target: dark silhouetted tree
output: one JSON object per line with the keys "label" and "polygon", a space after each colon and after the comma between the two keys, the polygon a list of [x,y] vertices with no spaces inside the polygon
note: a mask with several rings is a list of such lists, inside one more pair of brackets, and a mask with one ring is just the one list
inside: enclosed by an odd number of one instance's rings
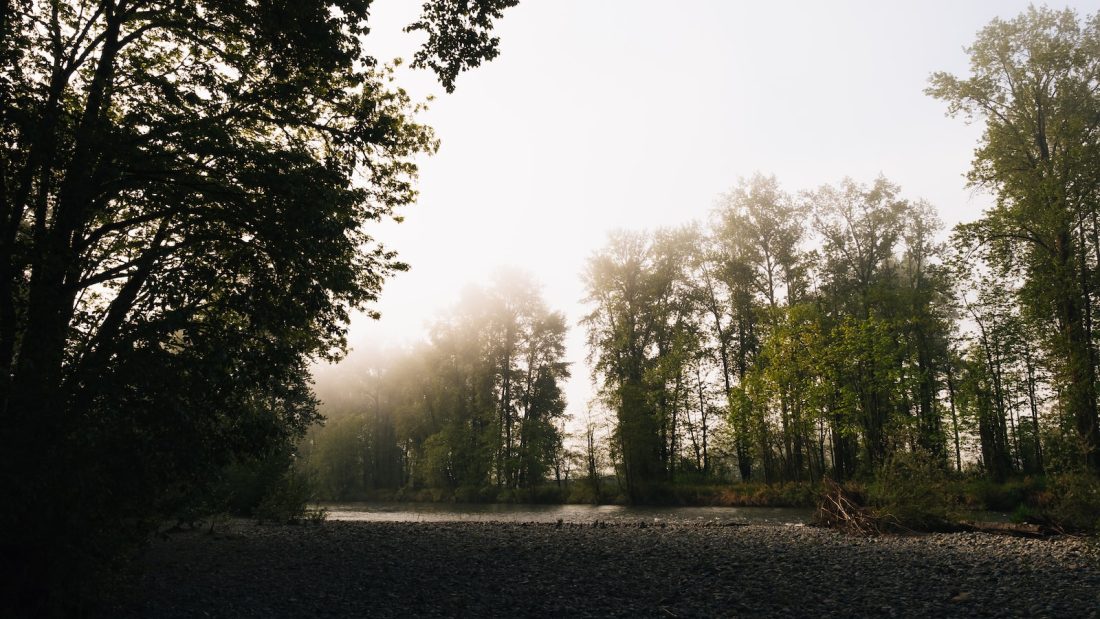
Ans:
{"label": "dark silhouetted tree", "polygon": [[[415,196],[413,156],[436,147],[430,130],[414,121],[415,107],[364,48],[371,2],[361,0],[258,2],[111,0],[84,2],[16,0],[0,10],[0,368],[0,425],[11,447],[0,469],[0,491],[9,507],[0,518],[4,560],[60,570],[76,561],[51,561],[58,548],[104,551],[110,546],[102,531],[122,531],[161,511],[163,499],[202,486],[210,471],[239,455],[260,453],[299,434],[316,416],[305,367],[309,359],[339,354],[349,309],[373,302],[384,279],[404,266],[365,232],[363,224],[389,216]],[[412,29],[430,33],[415,62],[434,68],[449,91],[458,72],[496,54],[496,40],[487,35],[494,18],[515,0],[432,1]],[[51,582],[39,569],[29,579]]]}

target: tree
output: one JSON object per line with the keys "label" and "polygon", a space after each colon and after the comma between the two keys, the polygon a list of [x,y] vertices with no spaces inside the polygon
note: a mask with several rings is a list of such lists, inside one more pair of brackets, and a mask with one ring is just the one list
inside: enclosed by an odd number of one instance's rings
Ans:
{"label": "tree", "polygon": [[649,278],[650,260],[650,244],[645,235],[621,233],[612,236],[608,248],[592,257],[584,275],[589,301],[595,308],[582,322],[587,326],[589,354],[595,372],[603,375],[602,397],[616,414],[618,422],[615,431],[627,493],[634,499],[642,498],[648,484],[660,477],[659,444],[656,411],[647,395],[646,372],[650,363],[654,336],[651,317],[652,283]]}
{"label": "tree", "polygon": [[[0,424],[12,447],[0,471],[0,489],[9,504],[1,520],[5,560],[22,565],[59,547],[105,548],[99,531],[123,529],[157,510],[166,490],[201,486],[210,469],[243,453],[257,453],[300,433],[316,414],[304,366],[311,357],[333,357],[341,348],[349,309],[374,301],[383,279],[404,266],[363,230],[363,224],[386,217],[414,198],[412,156],[436,147],[431,131],[413,120],[416,108],[363,47],[371,3],[360,0],[243,3],[211,1],[105,0],[87,3],[16,0],[0,12],[0,351]],[[496,40],[488,36],[493,20],[516,0],[428,1],[414,29],[430,34],[414,62],[434,69],[449,90],[458,72],[496,54]]]}
{"label": "tree", "polygon": [[601,457],[601,452],[596,434],[598,425],[590,419],[585,425],[585,441],[583,455],[583,462],[586,479],[591,492],[591,499],[594,504],[598,504],[601,497],[601,490],[600,483],[602,462]]}
{"label": "tree", "polygon": [[[754,269],[754,257],[758,255],[743,226],[745,215],[738,201],[751,201],[752,193],[743,189],[727,198],[727,208],[719,211],[715,228],[712,232],[712,250],[709,262],[713,262],[713,279],[724,289],[727,307],[720,313],[728,316],[724,333],[719,312],[715,311],[718,300],[709,272],[704,272],[707,289],[706,306],[711,309],[729,398],[729,418],[734,431],[739,473],[742,480],[750,480],[753,469],[752,439],[757,438],[756,450],[762,458],[763,478],[768,482],[771,468],[771,452],[766,421],[760,413],[760,407],[749,397],[746,389],[749,373],[755,365],[759,347],[759,325],[761,312],[756,297],[760,284],[758,273]],[[730,389],[731,378],[736,375],[736,387]]]}
{"label": "tree", "polygon": [[816,227],[824,240],[825,276],[839,321],[840,336],[849,358],[858,363],[843,388],[854,388],[863,432],[867,464],[872,467],[882,464],[890,448],[889,426],[895,401],[892,386],[895,377],[897,354],[893,349],[890,302],[896,291],[895,251],[902,235],[908,203],[898,197],[899,188],[880,177],[872,186],[862,186],[846,178],[839,188],[825,187],[813,194]]}
{"label": "tree", "polygon": [[752,434],[749,429],[752,403],[742,396],[741,385],[748,370],[755,343],[755,314],[746,270],[741,260],[741,247],[737,242],[731,243],[718,231],[712,230],[699,239],[699,245],[692,261],[694,295],[700,315],[697,319],[700,336],[707,340],[702,348],[713,356],[721,379],[725,417],[733,429],[731,436],[737,460],[738,473],[742,480],[750,480],[753,470]]}
{"label": "tree", "polygon": [[[310,463],[333,499],[348,498],[335,493],[350,486],[341,471],[359,468],[362,480],[352,498],[370,498],[374,490],[427,489],[466,499],[527,496],[546,481],[551,470],[563,472],[563,425],[566,405],[560,384],[569,376],[569,364],[564,361],[566,328],[563,314],[548,310],[534,281],[519,273],[505,273],[489,288],[471,286],[465,290],[461,301],[433,326],[430,341],[409,351],[355,355],[339,373],[326,373],[319,382],[330,424],[311,433]],[[337,393],[337,385],[356,385],[344,394]]]}
{"label": "tree", "polygon": [[1057,324],[1056,350],[1064,360],[1056,372],[1064,409],[1074,426],[1082,447],[1082,464],[1100,472],[1100,429],[1097,416],[1096,355],[1092,324],[1096,310],[1093,299],[1100,253],[1099,203],[1100,177],[1100,100],[1095,96],[1100,69],[1100,13],[1080,22],[1073,11],[1031,7],[1014,20],[995,20],[981,31],[969,49],[972,76],[965,80],[942,72],[934,75],[927,93],[947,102],[949,113],[981,118],[986,126],[969,174],[971,184],[992,190],[998,201],[973,227],[982,242],[1005,241],[1005,251],[997,256],[1002,264],[1015,263],[1022,269],[1025,281],[1022,296],[1032,312]]}
{"label": "tree", "polygon": [[[776,329],[782,314],[805,294],[805,255],[801,247],[807,232],[803,220],[803,208],[781,189],[776,178],[758,174],[748,180],[742,180],[738,187],[724,197],[723,203],[717,213],[719,219],[716,231],[719,245],[725,247],[725,263],[721,271],[725,273],[730,286],[740,291],[735,295],[741,299],[735,310],[738,322],[756,321],[749,317],[756,312],[762,319],[762,333],[758,335],[746,329],[746,337],[739,343],[745,354],[756,354],[753,348],[757,339],[765,339]],[[794,427],[800,425],[798,406],[793,406],[791,386],[785,382],[776,385],[784,474],[792,479],[802,467],[803,445],[794,435]],[[760,426],[765,430],[761,448],[767,458],[766,418]],[[757,370],[763,370],[764,364],[758,364]],[[757,361],[764,361],[764,357],[756,356]],[[753,309],[755,299],[759,309]]]}
{"label": "tree", "polygon": [[937,403],[937,395],[940,390],[940,373],[948,364],[948,336],[952,327],[948,308],[952,282],[947,271],[939,261],[944,251],[935,236],[943,229],[933,205],[918,200],[907,210],[902,236],[904,250],[901,256],[901,310],[907,317],[904,333],[912,368],[910,372],[916,406],[916,446],[941,463],[946,462],[947,453],[941,413]]}
{"label": "tree", "polygon": [[581,321],[588,329],[588,344],[595,377],[602,378],[601,395],[609,409],[616,412],[617,422],[615,432],[627,494],[635,501],[650,500],[656,482],[667,480],[674,472],[679,455],[679,428],[687,382],[687,369],[699,341],[694,300],[687,272],[697,235],[691,228],[644,233],[614,233],[605,248],[590,259],[584,278],[592,311]]}

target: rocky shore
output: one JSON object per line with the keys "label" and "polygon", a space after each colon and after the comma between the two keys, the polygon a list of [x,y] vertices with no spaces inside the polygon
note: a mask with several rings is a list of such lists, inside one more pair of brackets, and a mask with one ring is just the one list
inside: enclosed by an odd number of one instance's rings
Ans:
{"label": "rocky shore", "polygon": [[686,524],[643,522],[629,523],[392,523],[328,522],[318,526],[262,526],[244,522],[229,523],[213,534],[198,531],[179,533],[154,543],[138,557],[134,576],[105,614],[129,617],[513,617],[910,616],[989,616],[1100,617],[1100,544],[1096,539],[1068,538],[1037,540],[974,533],[862,538],[810,527],[727,523]]}

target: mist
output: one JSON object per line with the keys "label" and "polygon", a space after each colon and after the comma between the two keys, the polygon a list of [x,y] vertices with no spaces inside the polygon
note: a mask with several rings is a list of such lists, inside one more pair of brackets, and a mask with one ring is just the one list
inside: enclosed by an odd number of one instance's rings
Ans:
{"label": "mist", "polygon": [[[377,233],[412,269],[389,280],[376,308],[383,314],[378,322],[361,315],[352,320],[351,347],[401,346],[424,340],[434,318],[457,300],[464,285],[488,282],[499,268],[522,268],[542,285],[548,304],[565,313],[570,329],[567,354],[575,370],[565,389],[571,413],[582,414],[594,394],[579,321],[586,312],[580,272],[612,231],[707,222],[721,196],[753,173],[775,175],[788,190],[809,190],[850,177],[866,183],[883,174],[910,196],[930,201],[947,228],[975,218],[992,200],[988,194],[967,186],[965,175],[980,128],[946,121],[942,105],[923,94],[932,71],[965,72],[968,61],[963,45],[995,15],[1015,16],[1028,2],[949,3],[933,2],[895,7],[872,2],[843,2],[826,5],[697,3],[669,12],[656,3],[531,2],[516,7],[500,25],[501,57],[464,78],[463,88],[448,96],[424,73],[400,70],[401,79],[415,98],[435,97],[421,117],[443,139],[438,154],[420,158],[419,201],[403,212],[404,222],[376,227]],[[403,23],[416,9],[409,3],[380,1],[373,9],[379,24]],[[379,27],[377,44],[394,56],[408,56],[416,40],[392,35],[396,29]]]}
{"label": "mist", "polygon": [[1020,1],[658,2],[654,0],[251,0],[0,0],[0,426],[6,449],[0,463],[0,607],[11,616],[878,616],[1095,615],[1100,565],[1100,104],[1100,0],[1053,7]]}

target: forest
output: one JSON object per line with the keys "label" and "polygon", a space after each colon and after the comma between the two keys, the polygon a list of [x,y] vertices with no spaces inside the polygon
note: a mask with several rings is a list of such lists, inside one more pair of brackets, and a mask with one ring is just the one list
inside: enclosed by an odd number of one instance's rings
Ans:
{"label": "forest", "polygon": [[[581,322],[599,395],[585,416],[567,428],[558,384],[569,372],[561,340],[567,325],[544,310],[530,281],[478,292],[448,313],[425,345],[392,359],[375,359],[357,395],[354,386],[330,397],[330,423],[311,432],[304,454],[325,498],[401,497],[452,500],[692,501],[677,486],[865,480],[896,473],[985,478],[995,483],[1084,472],[1086,494],[1096,500],[1095,476],[1100,470],[1100,430],[1097,423],[1098,286],[1100,282],[1100,103],[1095,95],[1100,59],[1092,45],[1100,35],[1096,16],[1081,24],[1073,13],[1035,9],[1013,20],[992,22],[970,49],[973,74],[965,79],[941,72],[932,76],[926,94],[944,102],[950,115],[985,123],[968,181],[997,199],[981,218],[945,231],[936,207],[882,177],[790,191],[774,177],[757,173],[718,198],[710,220],[654,231],[617,231],[590,258],[583,277],[589,311]],[[569,403],[577,418],[587,403]]]}
{"label": "forest", "polygon": [[[354,366],[329,380],[331,387],[321,392],[329,421],[311,431],[302,444],[301,457],[315,472],[321,495],[334,501],[382,495],[393,499],[397,490],[422,488],[452,492],[445,498],[469,501],[530,499],[529,491],[545,483],[550,475],[560,480],[564,463],[563,426],[566,405],[560,384],[571,372],[565,357],[564,336],[567,328],[563,314],[548,310],[533,280],[519,273],[502,273],[492,288],[468,287],[462,300],[432,329],[431,340],[412,350],[381,355]],[[443,494],[427,492],[424,498],[442,498]]]}
{"label": "forest", "polygon": [[[470,502],[703,503],[745,496],[764,503],[811,505],[826,487],[872,501],[934,501],[939,505],[973,502],[973,487],[985,488],[975,507],[1010,509],[1064,531],[1097,529],[1100,510],[1100,368],[1100,16],[1038,7],[988,24],[968,48],[970,75],[933,74],[925,91],[954,118],[982,128],[967,179],[994,202],[978,219],[945,230],[938,208],[882,176],[793,189],[765,172],[744,178],[718,199],[709,220],[646,231],[624,226],[592,253],[582,274],[587,314],[575,325],[543,295],[535,277],[510,270],[474,287],[439,317],[426,340],[403,350],[369,350],[336,381],[314,388],[313,369],[348,356],[348,323],[357,310],[372,318],[385,282],[410,268],[374,231],[417,201],[417,162],[440,147],[419,103],[396,82],[397,67],[369,51],[370,0],[238,2],[0,0],[0,427],[6,450],[0,462],[0,547],[1,595],[41,614],[64,614],[70,591],[97,587],[88,574],[114,564],[164,531],[231,515],[285,522],[324,517],[315,502],[390,499]],[[495,22],[519,0],[425,0],[405,32],[421,40],[410,61],[451,94],[462,74],[498,57]],[[569,330],[583,332],[596,398],[567,403],[563,385],[582,368],[565,354]]]}

